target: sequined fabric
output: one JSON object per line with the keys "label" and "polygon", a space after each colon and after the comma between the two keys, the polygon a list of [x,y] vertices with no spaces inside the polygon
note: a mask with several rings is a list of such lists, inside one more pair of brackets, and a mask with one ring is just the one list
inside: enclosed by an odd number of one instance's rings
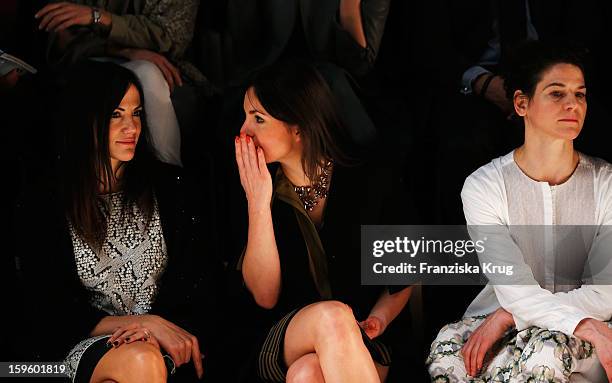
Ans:
{"label": "sequined fabric", "polygon": [[70,352],[64,363],[66,366],[66,371],[72,382],[73,381],[81,358],[86,350],[98,340],[104,338],[110,338],[110,335],[102,335],[94,337],[88,338],[82,341],[70,351]]}
{"label": "sequined fabric", "polygon": [[[165,269],[167,262],[167,251],[163,236],[157,204],[147,226],[146,218],[134,203],[127,209],[125,218],[121,212],[122,193],[114,193],[101,198],[100,206],[107,220],[107,235],[100,250],[95,250],[75,233],[74,227],[70,226],[70,234],[73,246],[77,272],[81,282],[90,294],[90,302],[92,306],[111,315],[131,315],[144,314],[149,311],[158,291],[158,282]],[[69,354],[67,362],[73,375],[78,365],[78,361],[88,347],[92,344],[91,339],[86,339],[77,345]]]}

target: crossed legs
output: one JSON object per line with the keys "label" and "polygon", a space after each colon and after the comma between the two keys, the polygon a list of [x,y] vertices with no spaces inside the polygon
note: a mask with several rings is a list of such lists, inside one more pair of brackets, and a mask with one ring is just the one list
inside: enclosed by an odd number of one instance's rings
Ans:
{"label": "crossed legs", "polygon": [[284,341],[284,359],[288,367],[287,383],[316,382],[334,383],[339,382],[382,382],[386,377],[388,368],[375,364],[363,342],[360,330],[349,306],[337,301],[326,301],[312,304],[301,309],[291,320],[287,328]]}

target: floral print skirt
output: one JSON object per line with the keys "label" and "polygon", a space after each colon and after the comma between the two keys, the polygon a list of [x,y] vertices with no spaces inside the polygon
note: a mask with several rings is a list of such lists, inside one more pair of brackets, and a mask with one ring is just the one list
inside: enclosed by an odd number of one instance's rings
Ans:
{"label": "floral print skirt", "polygon": [[441,383],[445,382],[452,383],[526,382],[533,383],[588,382],[596,383],[608,381],[591,343],[558,331],[552,331],[536,327],[530,327],[519,332],[514,329],[509,330],[505,335],[494,347],[478,376],[471,377],[467,375],[461,351],[462,346],[487,316],[467,317],[458,322],[444,326],[432,344],[426,363],[432,382]]}

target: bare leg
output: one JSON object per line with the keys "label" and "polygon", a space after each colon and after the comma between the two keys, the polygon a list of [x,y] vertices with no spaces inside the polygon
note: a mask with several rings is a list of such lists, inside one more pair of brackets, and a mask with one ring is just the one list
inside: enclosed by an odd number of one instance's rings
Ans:
{"label": "bare leg", "polygon": [[166,368],[161,354],[158,348],[151,344],[144,342],[135,342],[128,344],[124,344],[117,348],[109,350],[100,360],[96,366],[90,380],[91,383],[114,382],[128,383],[131,382],[152,382],[150,383],[166,382],[167,376]]}
{"label": "bare leg", "polygon": [[[363,342],[361,334],[351,309],[345,304],[335,301],[326,301],[312,304],[300,310],[291,320],[286,331],[284,342],[284,356],[286,363],[290,370],[293,364],[305,355],[316,353],[325,383],[350,382],[381,382],[373,361]],[[313,362],[311,358],[303,363]]]}
{"label": "bare leg", "polygon": [[[288,370],[286,379],[287,383],[325,383],[318,358],[314,352],[301,357],[290,366]],[[383,366],[375,362],[375,366],[381,382],[385,382],[389,371],[389,366]]]}
{"label": "bare leg", "polygon": [[301,357],[292,364],[288,369],[286,381],[288,383],[325,383],[318,358],[316,353],[310,353]]}

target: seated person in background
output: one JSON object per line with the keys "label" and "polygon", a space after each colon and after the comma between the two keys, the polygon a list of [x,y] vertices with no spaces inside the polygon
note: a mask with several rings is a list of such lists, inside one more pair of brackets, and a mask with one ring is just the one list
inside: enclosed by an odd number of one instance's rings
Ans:
{"label": "seated person in background", "polygon": [[317,69],[327,82],[337,100],[339,111],[353,140],[363,146],[376,144],[376,128],[366,112],[354,87],[354,81],[347,74],[364,75],[373,68],[380,46],[390,5],[390,0],[344,0],[338,1],[316,0],[266,0],[249,2],[230,0],[227,7],[228,31],[232,47],[226,61],[228,85],[239,88],[235,93],[236,107],[241,103],[245,84],[250,76],[257,70],[286,59],[302,59],[316,63]]}
{"label": "seated person in background", "polygon": [[[509,67],[513,70],[505,76],[506,89],[517,115],[523,117],[525,138],[522,146],[478,169],[466,179],[461,195],[466,221],[475,231],[495,229],[495,245],[504,245],[504,251],[489,243],[495,264],[511,263],[523,279],[520,284],[490,282],[469,306],[462,321],[444,326],[432,344],[427,362],[432,381],[462,382],[466,381],[525,382],[532,381],[563,382],[576,381],[603,382],[612,379],[612,329],[609,324],[612,314],[612,288],[609,274],[601,283],[586,283],[582,274],[568,280],[569,272],[589,270],[596,274],[608,274],[612,215],[612,166],[603,160],[582,154],[574,149],[573,142],[581,131],[587,111],[586,88],[582,61],[577,55],[559,48],[531,42],[520,48]],[[556,236],[551,244],[541,236],[529,236],[520,230],[522,225],[555,225],[550,230],[562,230],[564,225],[589,225],[597,230],[596,234],[574,243],[563,242],[565,236]],[[577,264],[570,271],[561,267],[561,255]],[[593,266],[602,249],[605,254],[603,263]],[[538,226],[528,229],[537,233]]]}
{"label": "seated person in background", "polygon": [[[246,286],[259,306],[271,310],[258,347],[257,375],[267,382],[378,382],[385,379],[391,362],[389,342],[383,335],[406,304],[411,292],[411,287],[362,286],[360,282],[360,224],[376,224],[383,218],[384,202],[394,186],[382,172],[346,156],[347,140],[335,108],[334,98],[322,77],[312,66],[302,62],[287,62],[269,67],[257,74],[245,94],[243,103],[245,118],[239,137],[235,137],[235,152],[240,178],[248,203],[248,241],[239,265]],[[280,163],[273,183],[267,163]]]}
{"label": "seated person in background", "polygon": [[17,243],[24,243],[33,232],[27,228],[35,221],[42,225],[34,241],[19,253],[20,279],[28,301],[34,302],[24,321],[33,320],[40,333],[55,334],[52,340],[25,336],[19,343],[34,352],[38,360],[58,360],[65,356],[70,377],[75,381],[162,382],[179,367],[177,375],[195,379],[203,375],[203,354],[212,348],[212,342],[202,330],[208,328],[203,313],[216,310],[214,277],[219,276],[212,251],[207,253],[202,246],[211,246],[213,239],[208,237],[213,229],[205,226],[200,210],[208,207],[206,195],[190,188],[188,180],[179,168],[156,161],[151,153],[141,86],[132,72],[116,64],[88,62],[68,86],[65,107],[69,110],[61,116],[66,131],[61,138],[60,181],[45,179],[42,185],[25,191],[17,212]]}
{"label": "seated person in background", "polygon": [[181,164],[180,128],[170,97],[176,86],[183,86],[183,77],[198,85],[204,85],[207,79],[183,57],[192,39],[198,5],[198,0],[178,0],[110,1],[76,0],[69,2],[51,3],[38,11],[35,16],[40,21],[39,28],[52,32],[47,53],[50,63],[55,66],[66,67],[83,58],[109,56],[118,58],[118,62],[134,72],[142,84],[149,113],[147,121],[151,129],[152,145],[161,161],[177,165]]}
{"label": "seated person in background", "polygon": [[253,71],[274,63],[283,58],[305,58],[333,63],[356,75],[366,74],[374,65],[381,42],[390,5],[390,0],[343,0],[337,1],[315,0],[267,0],[245,3],[238,0],[230,0],[227,7],[228,27],[234,48],[229,62],[233,67],[229,77],[235,80],[241,80]]}

